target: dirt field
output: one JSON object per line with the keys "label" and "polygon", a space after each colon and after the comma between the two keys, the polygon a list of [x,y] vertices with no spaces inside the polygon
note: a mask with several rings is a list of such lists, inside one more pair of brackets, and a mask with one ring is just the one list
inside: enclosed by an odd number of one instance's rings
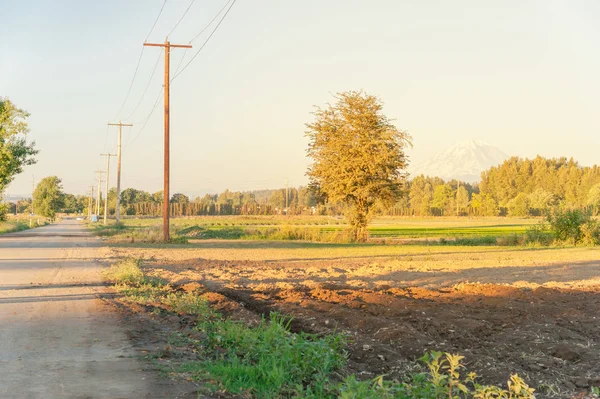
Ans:
{"label": "dirt field", "polygon": [[108,258],[131,256],[145,259],[149,273],[166,279],[177,285],[196,282],[217,295],[211,297],[214,306],[233,309],[242,304],[245,312],[261,315],[275,310],[294,316],[293,329],[314,332],[342,331],[350,336],[350,371],[367,378],[385,373],[389,379],[399,377],[414,367],[414,360],[430,349],[464,354],[467,367],[477,372],[485,383],[503,384],[511,373],[518,373],[544,397],[572,397],[600,384],[600,254],[600,250],[591,248],[537,249],[489,247],[421,247],[302,245],[279,243],[221,242],[176,249],[128,247],[106,248]]}

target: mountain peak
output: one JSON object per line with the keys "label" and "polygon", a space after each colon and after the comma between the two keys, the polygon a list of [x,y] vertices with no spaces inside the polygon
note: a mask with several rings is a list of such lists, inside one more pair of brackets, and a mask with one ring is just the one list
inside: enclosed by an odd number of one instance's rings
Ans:
{"label": "mountain peak", "polygon": [[480,140],[467,140],[469,141],[460,142],[437,154],[427,161],[410,168],[410,172],[413,177],[421,174],[440,177],[446,180],[456,179],[468,182],[478,182],[482,171],[486,170],[492,166],[498,165],[509,157],[498,148]]}

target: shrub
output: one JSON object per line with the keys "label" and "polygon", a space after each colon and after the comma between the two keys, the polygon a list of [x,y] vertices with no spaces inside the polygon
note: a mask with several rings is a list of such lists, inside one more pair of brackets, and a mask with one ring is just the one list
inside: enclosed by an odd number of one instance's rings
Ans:
{"label": "shrub", "polygon": [[134,259],[126,259],[113,265],[103,273],[105,278],[110,281],[115,283],[133,285],[140,285],[145,282],[145,278],[140,266],[142,261]]}
{"label": "shrub", "polygon": [[582,211],[575,209],[569,209],[565,210],[561,209],[556,209],[548,215],[547,219],[554,234],[557,240],[568,242],[574,244],[580,241],[582,232],[581,231],[581,227],[590,220],[590,216]]}
{"label": "shrub", "polygon": [[6,221],[7,217],[7,215],[9,212],[9,205],[10,204],[2,202],[4,203],[0,203],[0,221]]}
{"label": "shrub", "polygon": [[585,245],[600,245],[600,224],[597,220],[591,219],[581,226],[581,243]]}
{"label": "shrub", "polygon": [[532,226],[526,231],[524,243],[530,245],[537,245],[546,246],[551,245],[555,238],[554,234],[549,230],[549,225],[543,223],[539,223]]}

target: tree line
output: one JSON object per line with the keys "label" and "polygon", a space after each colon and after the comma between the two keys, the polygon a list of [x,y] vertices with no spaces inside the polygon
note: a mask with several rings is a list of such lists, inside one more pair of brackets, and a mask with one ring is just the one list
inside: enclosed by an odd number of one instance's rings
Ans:
{"label": "tree line", "polygon": [[[446,181],[438,177],[419,175],[407,181],[403,187],[404,195],[392,206],[380,206],[377,212],[382,215],[395,216],[513,216],[518,217],[541,216],[549,209],[556,207],[587,210],[595,214],[600,213],[600,166],[584,167],[572,159],[562,158],[546,158],[539,156],[533,159],[514,157],[483,172],[481,183],[475,184],[454,180]],[[192,199],[181,193],[174,194],[170,201],[172,216],[225,215],[306,215],[313,214],[337,216],[344,214],[346,206],[323,201],[311,186],[249,191],[234,191],[226,190],[217,194],[208,194]],[[121,204],[124,214],[134,216],[160,216],[162,212],[162,191],[151,193],[133,188],[127,188],[121,192]],[[87,213],[89,196],[62,193],[61,187],[53,203],[58,213]],[[31,211],[31,198],[11,204],[10,213],[23,213]],[[108,214],[114,216],[116,204],[116,189],[112,188],[108,196]],[[37,187],[53,186],[61,180],[42,181]],[[38,214],[45,205],[42,200],[38,205]],[[102,197],[101,214],[105,204]]]}
{"label": "tree line", "polygon": [[[217,215],[249,215],[302,214],[345,215],[356,229],[357,237],[364,233],[367,221],[374,215],[425,216],[538,216],[555,207],[582,209],[598,215],[600,208],[600,166],[582,167],[574,159],[537,157],[533,159],[514,157],[483,172],[477,184],[420,175],[410,179],[405,171],[408,163],[403,149],[410,144],[410,135],[396,128],[382,113],[382,104],[379,99],[361,92],[347,92],[336,95],[337,103],[316,110],[314,121],[306,125],[309,144],[308,155],[313,161],[307,173],[311,183],[304,187],[249,191],[225,191],[192,199],[181,193],[174,194],[169,201],[172,216]],[[0,192],[27,165],[34,164],[37,152],[33,144],[26,141],[28,113],[14,106],[8,99],[0,97],[0,175]],[[22,213],[34,211],[53,218],[55,213],[88,213],[89,196],[64,193],[59,177],[51,176],[41,181],[34,193],[34,200],[22,200],[10,205],[10,212]],[[138,216],[159,216],[162,211],[163,192],[152,193],[128,187],[120,195],[124,214]],[[115,214],[116,188],[108,191],[108,214]],[[104,201],[102,197],[100,210],[92,209],[92,213],[103,213]]]}
{"label": "tree line", "polygon": [[600,213],[600,166],[583,167],[573,159],[561,158],[546,158],[539,156],[533,159],[513,157],[496,166],[490,168],[482,173],[480,183],[470,184],[453,180],[448,182],[436,177],[418,176],[407,182],[407,194],[390,210],[384,210],[388,214],[426,216],[460,215],[487,216],[513,216],[517,217],[542,216],[550,209],[556,207],[585,210],[595,214]]}

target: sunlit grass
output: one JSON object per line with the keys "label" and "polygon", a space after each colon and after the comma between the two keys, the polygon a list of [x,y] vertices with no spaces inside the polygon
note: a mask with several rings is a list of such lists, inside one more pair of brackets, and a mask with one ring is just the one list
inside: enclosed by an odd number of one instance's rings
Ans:
{"label": "sunlit grass", "polygon": [[[349,227],[343,219],[323,216],[205,216],[201,217],[177,218],[171,220],[171,234],[174,239],[182,242],[187,239],[262,240],[292,240],[342,243],[350,241]],[[434,218],[426,219],[404,218],[383,218],[374,220],[369,227],[371,239],[400,240],[413,239],[450,239],[486,237],[480,244],[475,240],[471,241],[475,245],[494,245],[493,239],[524,233],[537,220],[533,219],[499,218]],[[162,238],[162,221],[158,218],[130,218],[123,220],[122,225],[92,225],[96,234],[109,237],[114,241],[127,242],[160,242]]]}

